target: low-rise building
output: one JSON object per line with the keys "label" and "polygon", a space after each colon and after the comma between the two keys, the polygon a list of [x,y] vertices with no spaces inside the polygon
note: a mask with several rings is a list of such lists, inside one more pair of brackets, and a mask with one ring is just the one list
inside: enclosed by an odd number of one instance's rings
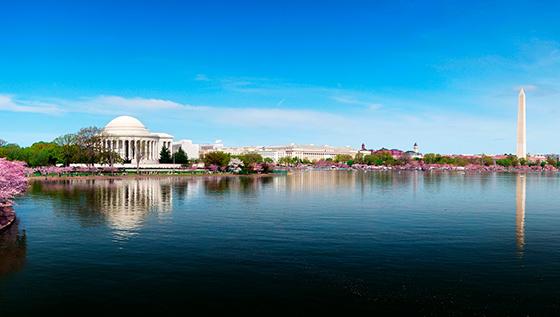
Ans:
{"label": "low-rise building", "polygon": [[329,159],[334,159],[338,155],[349,155],[353,157],[356,155],[357,151],[349,147],[336,147],[328,145],[317,146],[312,144],[308,145],[302,145],[292,144],[287,146],[272,146],[266,147],[266,150],[279,152],[278,153],[279,158],[286,157],[305,159],[312,161],[324,160]]}
{"label": "low-rise building", "polygon": [[300,145],[296,144],[273,146],[253,146],[231,147],[224,147],[222,143],[221,146],[215,147],[208,147],[203,150],[201,145],[201,154],[214,151],[222,151],[234,155],[240,155],[250,153],[255,153],[259,154],[264,158],[268,158],[275,162],[277,162],[284,157],[296,158],[314,161],[330,159],[334,159],[336,155],[350,155],[354,157],[357,151],[349,147],[337,147],[326,145],[320,146],[312,145]]}
{"label": "low-rise building", "polygon": [[417,143],[414,143],[413,150],[406,151],[406,152],[398,149],[394,149],[382,148],[377,150],[371,149],[367,149],[364,143],[362,143],[359,153],[363,155],[371,155],[376,154],[387,153],[391,155],[394,159],[398,159],[404,157],[413,158],[421,158],[424,156],[419,151],[419,147]]}
{"label": "low-rise building", "polygon": [[186,153],[188,158],[191,159],[199,159],[200,157],[200,145],[198,144],[193,144],[192,140],[185,140],[187,139],[183,140],[177,141],[173,143],[173,153],[176,153],[180,147],[185,153]]}
{"label": "low-rise building", "polygon": [[217,140],[213,143],[205,144],[200,144],[199,149],[199,156],[202,157],[207,153],[212,152],[219,151],[223,151],[224,147],[224,145],[222,141],[221,140]]}

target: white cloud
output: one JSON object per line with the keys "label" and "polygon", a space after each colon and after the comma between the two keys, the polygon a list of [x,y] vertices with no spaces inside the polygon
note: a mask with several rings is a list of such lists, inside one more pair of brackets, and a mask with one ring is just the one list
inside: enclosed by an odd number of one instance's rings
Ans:
{"label": "white cloud", "polygon": [[377,110],[381,108],[383,104],[379,103],[376,103],[362,100],[355,98],[357,97],[349,96],[335,96],[331,98],[338,102],[343,104],[354,105],[363,106],[370,110]]}
{"label": "white cloud", "polygon": [[60,114],[64,112],[58,105],[46,102],[36,101],[21,100],[15,99],[9,95],[0,95],[0,111],[23,112],[45,114]]}
{"label": "white cloud", "polygon": [[88,103],[97,104],[104,106],[108,106],[125,108],[146,109],[180,109],[186,106],[172,101],[160,99],[155,99],[137,98],[126,98],[118,96],[100,96],[88,101]]}
{"label": "white cloud", "polygon": [[[488,115],[488,110],[481,112],[456,107],[448,108],[429,106],[438,99],[428,100],[422,99],[413,101],[384,99],[384,107],[368,101],[372,96],[362,93],[333,95],[325,89],[326,101],[333,100],[341,104],[360,105],[350,111],[348,107],[327,107],[310,109],[309,107],[283,108],[281,102],[268,107],[235,107],[195,105],[165,99],[115,96],[96,96],[87,98],[28,101],[24,102],[9,95],[0,95],[0,111],[34,112],[70,116],[74,113],[102,114],[107,117],[126,114],[136,116],[155,130],[167,131],[179,138],[186,137],[198,139],[227,137],[226,142],[231,145],[295,142],[321,143],[337,145],[350,144],[356,146],[365,141],[369,147],[393,147],[407,149],[415,142],[419,143],[425,151],[456,153],[500,153],[513,151],[515,136],[516,93],[512,92],[506,97],[490,99],[482,102],[489,105],[498,100],[504,106],[498,110],[499,115]],[[531,141],[530,151],[555,151],[542,135],[547,131],[554,131],[556,123],[552,111],[559,108],[549,97],[532,97],[528,102],[531,108],[528,137]],[[454,112],[448,109],[459,109]]]}

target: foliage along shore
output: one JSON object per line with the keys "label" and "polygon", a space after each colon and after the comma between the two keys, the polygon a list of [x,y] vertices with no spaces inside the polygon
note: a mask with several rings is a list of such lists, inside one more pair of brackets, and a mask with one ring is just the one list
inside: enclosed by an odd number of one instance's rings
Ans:
{"label": "foliage along shore", "polygon": [[399,165],[374,165],[358,164],[348,165],[344,163],[336,163],[329,161],[321,161],[314,164],[275,165],[265,172],[253,173],[243,173],[229,169],[219,170],[182,168],[154,171],[146,171],[139,173],[111,168],[79,167],[80,168],[66,167],[27,168],[25,173],[30,180],[53,179],[66,179],[70,178],[81,179],[105,179],[175,177],[185,176],[194,177],[202,177],[223,176],[232,177],[236,176],[255,177],[286,173],[293,171],[324,170],[373,171],[421,171],[425,172],[436,171],[492,172],[558,172],[560,169],[551,165],[521,165],[513,166],[491,165],[487,166],[474,164],[459,166],[447,164],[435,164],[415,163]]}
{"label": "foliage along shore", "polygon": [[15,162],[0,158],[0,231],[2,231],[11,225],[15,220],[15,214],[12,208],[14,203],[13,199],[27,190],[28,182],[25,173],[25,164],[21,162]]}

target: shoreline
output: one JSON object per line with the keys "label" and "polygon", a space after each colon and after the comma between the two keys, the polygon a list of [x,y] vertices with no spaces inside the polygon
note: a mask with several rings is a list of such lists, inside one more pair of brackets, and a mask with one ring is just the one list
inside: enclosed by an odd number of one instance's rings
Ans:
{"label": "shoreline", "polygon": [[424,173],[439,172],[465,173],[469,174],[478,173],[522,173],[526,174],[531,173],[559,173],[558,169],[546,169],[514,168],[505,169],[485,168],[465,168],[463,169],[455,167],[440,167],[424,169],[416,168],[374,167],[376,168],[340,168],[336,169],[324,168],[294,168],[281,171],[286,173],[247,174],[223,173],[175,174],[143,174],[113,175],[65,175],[29,176],[28,180],[32,182],[39,181],[79,180],[110,180],[133,179],[151,179],[177,177],[204,178],[229,177],[244,177],[251,178],[272,177],[286,175],[292,172],[327,171],[343,171],[348,172],[352,171],[373,172],[420,172]]}
{"label": "shoreline", "polygon": [[55,175],[51,176],[29,176],[28,180],[32,182],[37,181],[52,181],[76,179],[77,180],[109,180],[132,179],[146,179],[178,177],[204,178],[225,177],[244,177],[255,178],[276,176],[281,174],[276,173],[260,174],[245,174],[223,173],[217,174],[148,174],[110,175],[84,175],[74,176],[70,175],[62,176]]}
{"label": "shoreline", "polygon": [[14,223],[16,219],[16,215],[12,207],[0,207],[0,233],[7,229]]}

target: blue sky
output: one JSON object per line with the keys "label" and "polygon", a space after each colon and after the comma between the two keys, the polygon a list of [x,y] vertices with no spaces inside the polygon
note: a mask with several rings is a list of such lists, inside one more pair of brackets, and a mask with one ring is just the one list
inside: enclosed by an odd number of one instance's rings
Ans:
{"label": "blue sky", "polygon": [[560,118],[560,3],[543,1],[428,1],[307,1],[118,1],[16,1],[2,4],[0,10],[0,138],[23,145],[45,140],[92,125],[103,126],[116,115],[136,115],[151,131],[172,133],[176,139],[186,138],[202,144],[222,138],[226,145],[271,145],[289,143],[304,143],[359,146],[363,141],[370,147],[410,148],[417,141],[424,152],[459,153],[514,153],[517,91],[521,86],[527,90],[528,150],[533,153],[560,152],[555,136]]}

